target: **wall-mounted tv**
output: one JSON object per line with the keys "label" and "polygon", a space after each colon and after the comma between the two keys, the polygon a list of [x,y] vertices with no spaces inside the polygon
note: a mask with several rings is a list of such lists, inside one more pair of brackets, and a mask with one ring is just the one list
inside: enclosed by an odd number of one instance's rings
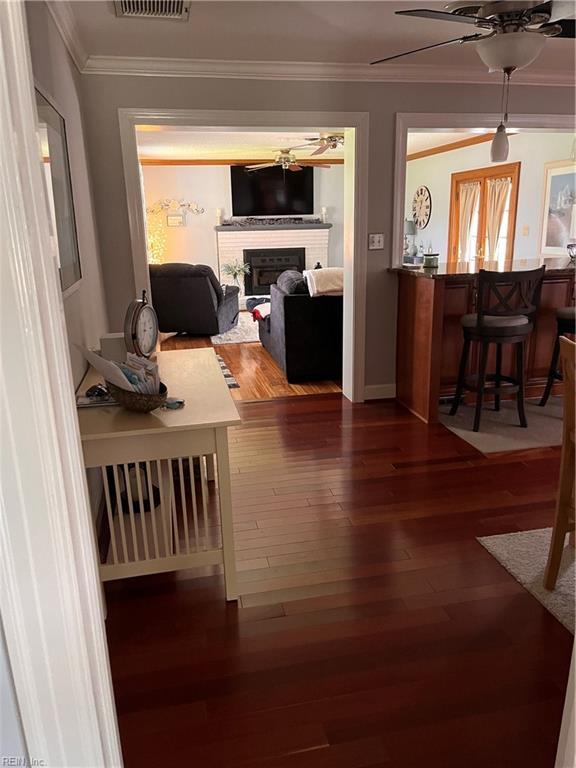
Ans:
{"label": "wall-mounted tv", "polygon": [[241,166],[231,166],[232,211],[234,216],[274,216],[289,215],[296,216],[314,213],[313,167],[305,167],[300,171],[285,171],[279,166],[248,172]]}

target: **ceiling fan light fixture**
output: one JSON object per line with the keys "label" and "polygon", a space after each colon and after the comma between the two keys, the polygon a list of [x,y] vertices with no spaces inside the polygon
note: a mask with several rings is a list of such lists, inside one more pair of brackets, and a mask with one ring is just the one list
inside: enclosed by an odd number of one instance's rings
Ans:
{"label": "ceiling fan light fixture", "polygon": [[490,152],[491,162],[503,162],[508,159],[509,147],[509,142],[508,137],[504,123],[500,123],[491,143],[491,148]]}
{"label": "ceiling fan light fixture", "polygon": [[535,61],[541,52],[546,42],[546,35],[522,30],[514,32],[500,33],[488,36],[484,39],[477,42],[476,47],[477,52],[484,64],[488,67],[490,72],[499,71],[510,69],[516,70],[525,68]]}

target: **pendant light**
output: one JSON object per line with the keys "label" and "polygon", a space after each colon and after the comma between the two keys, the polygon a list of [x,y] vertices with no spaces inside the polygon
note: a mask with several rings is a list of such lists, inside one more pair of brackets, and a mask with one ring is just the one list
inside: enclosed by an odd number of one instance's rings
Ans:
{"label": "pendant light", "polygon": [[492,162],[502,162],[507,160],[509,149],[509,143],[505,125],[508,121],[508,103],[509,99],[510,77],[514,68],[507,68],[503,70],[503,79],[501,105],[501,110],[502,118],[492,141],[490,154]]}

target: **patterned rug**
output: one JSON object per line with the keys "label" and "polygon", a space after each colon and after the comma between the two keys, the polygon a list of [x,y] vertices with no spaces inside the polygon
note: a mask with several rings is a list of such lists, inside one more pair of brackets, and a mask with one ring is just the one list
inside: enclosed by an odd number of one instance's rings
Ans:
{"label": "patterned rug", "polygon": [[575,616],[575,550],[568,542],[567,537],[555,590],[551,591],[546,590],[543,585],[543,581],[551,537],[551,528],[547,528],[478,538],[479,542],[500,562],[503,567],[570,631],[574,634]]}
{"label": "patterned rug", "polygon": [[218,355],[216,355],[219,364],[223,375],[227,384],[230,389],[235,388],[239,388],[240,386],[235,378],[230,371],[223,359]]}
{"label": "patterned rug", "polygon": [[226,333],[211,337],[211,341],[215,345],[251,342],[259,342],[258,327],[258,323],[254,321],[250,312],[246,311],[240,311],[238,323],[236,327]]}

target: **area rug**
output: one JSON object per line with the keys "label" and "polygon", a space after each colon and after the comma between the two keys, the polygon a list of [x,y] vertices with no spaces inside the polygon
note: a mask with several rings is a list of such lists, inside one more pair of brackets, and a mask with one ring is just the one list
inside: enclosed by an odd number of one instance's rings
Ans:
{"label": "area rug", "polygon": [[250,312],[241,310],[237,326],[231,330],[225,333],[211,337],[211,342],[216,345],[250,342],[255,342],[259,341],[258,330],[258,323],[254,321]]}
{"label": "area rug", "polygon": [[241,387],[240,386],[222,358],[218,355],[216,355],[222,373],[229,389]]}
{"label": "area rug", "polygon": [[449,429],[484,454],[505,451],[515,451],[541,447],[562,445],[562,424],[563,406],[561,397],[551,397],[546,406],[541,408],[535,400],[526,400],[527,429],[519,426],[516,400],[502,401],[500,412],[495,412],[490,404],[483,409],[479,432],[473,433],[474,405],[461,405],[456,416],[449,416],[450,405],[443,405],[440,409],[440,421]]}
{"label": "area rug", "polygon": [[546,590],[543,585],[543,581],[550,543],[552,528],[547,528],[478,538],[479,542],[500,562],[503,567],[570,631],[574,634],[575,612],[575,550],[568,542],[567,537],[556,586],[553,591]]}

